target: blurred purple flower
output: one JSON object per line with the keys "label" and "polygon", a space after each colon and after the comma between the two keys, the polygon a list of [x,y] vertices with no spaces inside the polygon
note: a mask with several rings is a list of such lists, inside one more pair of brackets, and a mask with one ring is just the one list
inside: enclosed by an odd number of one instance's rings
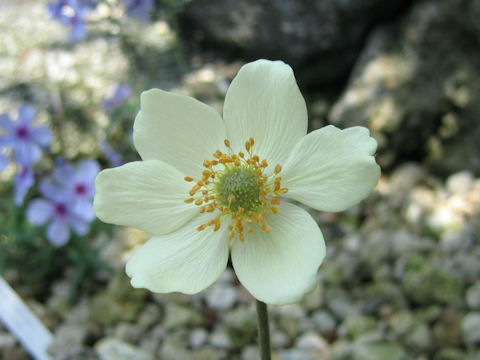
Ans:
{"label": "blurred purple flower", "polygon": [[104,154],[108,160],[111,167],[116,167],[124,164],[123,163],[123,162],[121,154],[112,149],[112,147],[106,142],[104,141],[100,143],[100,145],[101,149]]}
{"label": "blurred purple flower", "polygon": [[46,126],[33,126],[33,122],[35,115],[35,109],[29,105],[22,105],[18,111],[17,121],[13,121],[8,114],[0,114],[0,128],[1,126],[6,134],[0,136],[0,147],[10,148],[14,150],[15,158],[16,162],[24,166],[32,165],[40,159],[42,153],[41,148],[49,146],[51,139],[51,134],[50,129]]}
{"label": "blurred purple flower", "polygon": [[150,18],[150,15],[154,8],[154,0],[122,0],[126,8],[126,15],[130,17],[134,18],[143,22],[148,22]]}
{"label": "blurred purple flower", "polygon": [[96,175],[100,172],[100,167],[97,161],[90,159],[85,159],[76,166],[66,162],[56,167],[53,172],[53,180],[59,187],[65,191],[67,195],[72,201],[72,209],[86,221],[90,221],[95,218],[92,201],[95,194],[95,188],[94,183]]}
{"label": "blurred purple flower", "polygon": [[22,206],[26,195],[29,189],[33,186],[34,182],[34,177],[32,168],[29,166],[20,166],[19,170],[15,176],[14,181],[14,202],[16,206]]}
{"label": "blurred purple flower", "polygon": [[0,171],[3,171],[8,165],[9,164],[9,160],[7,156],[3,154],[0,153]]}
{"label": "blurred purple flower", "polygon": [[87,34],[85,20],[87,13],[95,8],[97,4],[97,0],[56,0],[58,1],[47,4],[47,8],[51,18],[58,20],[61,24],[72,27],[69,36],[69,40],[73,42],[79,40],[85,39]]}
{"label": "blurred purple flower", "polygon": [[103,102],[103,107],[105,111],[110,112],[119,107],[122,106],[131,95],[132,91],[131,87],[127,84],[123,83],[119,83],[115,88],[110,98],[106,98]]}
{"label": "blurred purple flower", "polygon": [[51,222],[48,226],[46,235],[48,240],[55,246],[61,246],[68,242],[71,234],[70,227],[79,236],[85,235],[89,230],[89,222],[83,217],[77,213],[73,207],[74,203],[68,193],[64,190],[54,185],[52,182],[44,180],[40,184],[40,191],[45,198],[39,199],[34,199],[29,205],[27,209],[27,218],[33,225],[42,225]]}

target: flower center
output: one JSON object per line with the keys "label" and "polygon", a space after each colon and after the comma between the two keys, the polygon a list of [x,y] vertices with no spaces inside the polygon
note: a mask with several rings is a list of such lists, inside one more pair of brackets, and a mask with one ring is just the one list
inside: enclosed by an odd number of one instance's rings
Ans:
{"label": "flower center", "polygon": [[215,184],[218,200],[221,205],[230,207],[231,211],[236,212],[241,208],[243,208],[245,212],[256,211],[261,204],[260,195],[261,186],[259,184],[260,176],[250,167],[240,167],[227,168],[224,173],[221,174]]}
{"label": "flower center", "polygon": [[21,126],[16,129],[16,135],[19,139],[24,140],[28,138],[29,134],[28,130],[25,126]]}
{"label": "flower center", "polygon": [[204,168],[201,178],[197,180],[191,177],[185,177],[185,181],[196,182],[189,193],[191,197],[187,198],[184,202],[197,204],[200,213],[215,213],[215,218],[198,227],[199,232],[212,225],[214,231],[219,231],[222,221],[229,216],[233,222],[229,226],[229,239],[234,238],[237,234],[241,242],[245,240],[244,232],[252,233],[256,227],[265,232],[270,232],[270,227],[266,224],[265,217],[270,210],[275,215],[279,209],[275,206],[280,204],[279,197],[289,190],[281,187],[281,179],[278,175],[281,171],[281,167],[278,163],[271,174],[265,174],[269,163],[253,153],[254,139],[250,138],[245,144],[246,153],[242,152],[235,154],[232,149],[228,140],[224,141],[228,153],[218,150],[213,154],[214,160],[205,160],[203,164]]}
{"label": "flower center", "polygon": [[80,183],[78,184],[76,184],[74,188],[74,191],[76,195],[81,196],[85,195],[86,191],[87,190],[85,185]]}

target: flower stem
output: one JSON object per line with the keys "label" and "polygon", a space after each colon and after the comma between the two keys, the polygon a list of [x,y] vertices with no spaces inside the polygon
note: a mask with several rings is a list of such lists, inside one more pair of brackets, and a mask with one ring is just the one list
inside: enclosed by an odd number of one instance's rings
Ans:
{"label": "flower stem", "polygon": [[258,321],[258,331],[261,360],[271,360],[271,353],[270,342],[269,327],[267,306],[266,304],[256,299],[256,305]]}

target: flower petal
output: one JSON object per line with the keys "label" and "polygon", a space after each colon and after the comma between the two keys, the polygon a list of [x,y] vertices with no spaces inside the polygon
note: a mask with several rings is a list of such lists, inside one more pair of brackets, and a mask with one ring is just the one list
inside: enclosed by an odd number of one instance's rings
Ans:
{"label": "flower petal", "polygon": [[19,108],[18,113],[18,123],[25,125],[30,125],[33,121],[35,117],[35,110],[33,106],[27,104],[24,104]]}
{"label": "flower petal", "polygon": [[66,221],[62,219],[56,219],[48,226],[47,231],[47,238],[52,245],[57,246],[61,246],[67,243],[70,237],[70,229]]}
{"label": "flower petal", "polygon": [[38,145],[31,141],[17,141],[15,151],[15,158],[18,163],[24,166],[32,165],[37,162],[40,158],[42,154],[41,150]]}
{"label": "flower petal", "polygon": [[256,228],[253,234],[247,234],[245,242],[234,241],[232,248],[232,262],[236,273],[241,283],[255,298],[270,304],[281,305],[296,302],[304,295],[313,290],[317,282],[317,271],[325,256],[326,249],[321,231],[312,217],[303,209],[297,206],[283,202],[280,206],[278,214],[271,214],[267,216],[266,221],[271,228],[269,234]]}
{"label": "flower petal", "polygon": [[42,225],[48,221],[53,215],[53,207],[52,203],[46,200],[40,199],[36,199],[31,201],[27,209],[27,218],[29,222],[35,225]]}
{"label": "flower petal", "polygon": [[221,146],[226,138],[225,126],[219,114],[212,108],[190,97],[167,92],[157,89],[153,89],[142,93],[141,98],[141,110],[136,117],[134,125],[134,144],[143,160],[159,159],[166,162],[178,169],[185,175],[196,177],[201,176],[203,160],[212,158],[212,154]]}
{"label": "flower petal", "polygon": [[46,126],[39,126],[34,128],[33,127],[31,134],[32,138],[41,146],[46,147],[50,144],[51,140],[51,133],[50,129]]}
{"label": "flower petal", "polygon": [[15,130],[15,125],[8,114],[4,113],[2,114],[0,114],[0,128],[2,128],[6,134],[12,135]]}
{"label": "flower petal", "polygon": [[92,159],[87,159],[85,160],[84,160],[78,164],[75,173],[75,179],[81,179],[88,182],[91,181],[93,182],[95,178],[98,174],[100,171],[100,167],[97,161]]}
{"label": "flower petal", "polygon": [[74,214],[70,214],[67,218],[67,220],[70,225],[74,231],[77,235],[82,236],[89,232],[90,227],[89,223],[84,219]]}
{"label": "flower petal", "polygon": [[369,136],[369,130],[363,127],[354,127],[342,130],[331,125],[312,132],[303,138],[294,149],[280,174],[283,180],[282,184],[289,189],[284,196],[293,199],[318,210],[329,211],[342,211],[358,203],[370,193],[377,183],[380,173],[380,168],[376,163],[373,155],[377,147],[377,142]]}
{"label": "flower petal", "polygon": [[233,80],[227,92],[224,107],[224,119],[232,146],[235,151],[243,151],[245,142],[252,136],[255,141],[254,152],[274,166],[278,163],[283,164],[292,148],[306,134],[308,117],[305,102],[298,88],[292,69],[286,64],[280,61],[259,60],[243,66]]}
{"label": "flower petal", "polygon": [[96,194],[94,200],[94,209],[97,216],[104,222],[135,227],[156,235],[165,234],[175,230],[184,224],[198,213],[198,208],[191,204],[187,204],[183,201],[188,197],[192,185],[184,180],[182,174],[172,166],[159,160],[151,160],[147,161],[132,162],[116,168],[104,170],[96,177]]}
{"label": "flower petal", "polygon": [[218,231],[214,232],[211,226],[202,231],[198,231],[197,227],[211,220],[214,215],[210,214],[201,214],[175,232],[165,235],[153,237],[137,251],[127,263],[126,272],[132,278],[131,283],[135,288],[146,288],[155,292],[170,292],[177,291],[189,294],[197,293],[210,285],[221,276],[227,265],[229,251],[228,228],[224,223]]}

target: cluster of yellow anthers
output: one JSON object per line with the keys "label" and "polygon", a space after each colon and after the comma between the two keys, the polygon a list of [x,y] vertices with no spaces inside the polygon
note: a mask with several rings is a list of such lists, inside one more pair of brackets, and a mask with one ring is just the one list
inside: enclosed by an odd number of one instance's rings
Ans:
{"label": "cluster of yellow anthers", "polygon": [[244,232],[253,233],[255,223],[262,231],[269,232],[271,228],[266,224],[265,217],[269,210],[275,214],[279,211],[276,205],[280,204],[279,197],[289,190],[281,185],[281,179],[278,175],[283,168],[277,163],[272,174],[266,176],[265,171],[268,166],[268,162],[253,153],[254,139],[250,138],[245,144],[246,154],[242,152],[234,153],[227,139],[224,143],[229,153],[218,150],[213,154],[214,160],[205,160],[203,164],[204,168],[201,179],[195,179],[191,177],[184,177],[187,182],[196,182],[189,193],[190,197],[185,200],[186,203],[193,203],[199,207],[200,213],[212,213],[218,210],[220,211],[215,218],[197,228],[200,232],[209,226],[213,226],[215,232],[221,228],[222,219],[226,216],[231,216],[232,222],[229,226],[229,238],[233,239],[237,233],[241,241],[245,240]]}

